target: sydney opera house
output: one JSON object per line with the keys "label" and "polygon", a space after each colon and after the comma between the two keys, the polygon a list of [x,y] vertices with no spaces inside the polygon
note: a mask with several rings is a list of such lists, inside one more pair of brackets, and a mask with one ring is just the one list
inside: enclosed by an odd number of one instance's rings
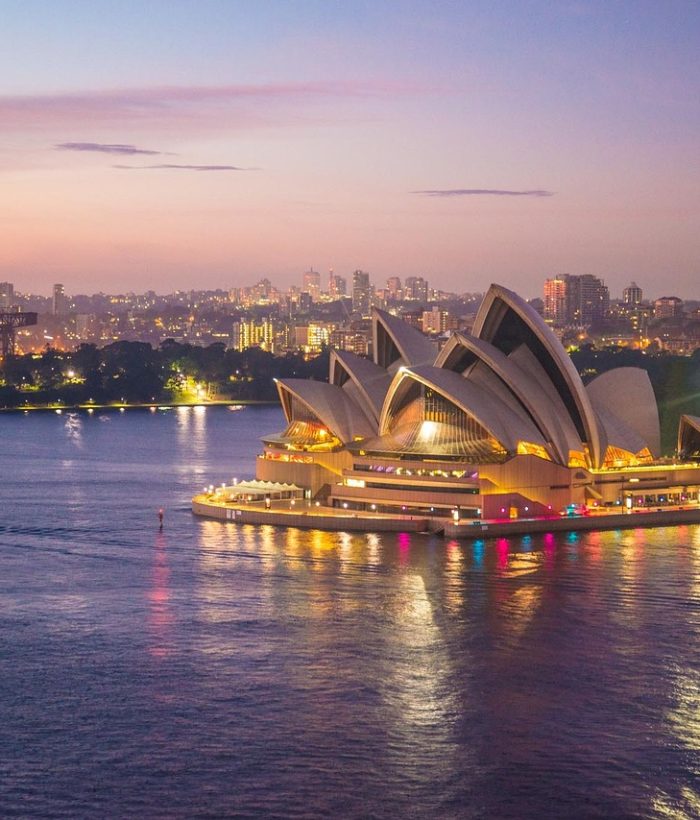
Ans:
{"label": "sydney opera house", "polygon": [[655,396],[646,370],[624,367],[601,374],[585,385],[559,340],[537,312],[517,294],[494,284],[483,299],[471,335],[454,333],[440,351],[434,342],[400,319],[377,309],[373,315],[373,361],[337,349],[331,352],[329,382],[283,379],[277,386],[288,426],[278,434],[264,437],[264,452],[257,458],[257,479],[294,485],[322,505],[356,511],[453,518],[511,518],[551,514],[570,507],[653,508],[697,502],[700,483],[700,418],[681,417],[676,457],[661,459],[659,417]]}

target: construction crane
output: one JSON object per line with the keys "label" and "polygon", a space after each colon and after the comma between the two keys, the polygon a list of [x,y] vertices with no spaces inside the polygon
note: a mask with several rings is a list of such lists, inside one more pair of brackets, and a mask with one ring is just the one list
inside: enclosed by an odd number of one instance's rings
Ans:
{"label": "construction crane", "polygon": [[0,355],[3,360],[9,355],[14,355],[15,351],[15,338],[17,329],[37,324],[37,312],[0,312]]}

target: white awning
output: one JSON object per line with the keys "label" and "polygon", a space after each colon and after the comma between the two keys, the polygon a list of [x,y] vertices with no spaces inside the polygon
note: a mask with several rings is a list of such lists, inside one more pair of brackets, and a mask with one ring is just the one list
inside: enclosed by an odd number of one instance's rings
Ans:
{"label": "white awning", "polygon": [[225,492],[236,494],[249,495],[269,495],[283,493],[303,492],[303,488],[293,484],[256,480],[250,480],[241,482],[223,488]]}

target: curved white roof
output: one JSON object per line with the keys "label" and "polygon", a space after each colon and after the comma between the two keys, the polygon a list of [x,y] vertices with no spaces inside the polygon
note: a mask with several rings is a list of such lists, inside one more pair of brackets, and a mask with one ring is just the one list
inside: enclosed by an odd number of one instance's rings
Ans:
{"label": "curved white roof", "polygon": [[[375,363],[383,368],[388,369],[398,361],[398,365],[413,366],[433,363],[437,350],[437,346],[418,330],[399,318],[377,308],[373,308],[372,315],[373,346]],[[393,343],[398,357],[389,355],[389,348]]]}
{"label": "curved white roof", "polygon": [[636,454],[648,447],[647,443],[638,433],[604,405],[600,405],[595,408],[600,423],[605,432],[607,446],[621,449],[633,454]]}
{"label": "curved white roof", "polygon": [[508,356],[509,361],[513,362],[524,372],[534,391],[540,394],[539,399],[542,406],[547,408],[551,419],[550,428],[557,441],[562,442],[562,451],[567,452],[567,456],[562,463],[568,463],[568,451],[575,451],[580,452],[584,450],[584,445],[572,418],[559,393],[538,359],[531,349],[525,345],[521,345]]}
{"label": "curved white roof", "polygon": [[573,363],[560,342],[538,313],[523,299],[513,292],[495,283],[489,288],[478,311],[473,330],[475,335],[493,344],[508,355],[523,344],[531,348],[561,397],[583,439],[588,443],[594,466],[601,466],[605,450],[604,436],[594,412],[589,396]]}
{"label": "curved white roof", "polygon": [[[586,387],[595,409],[603,419],[603,414],[601,408],[605,408],[639,437],[655,458],[660,455],[660,424],[656,398],[647,372],[641,368],[621,367],[606,372],[592,380]],[[608,430],[608,443],[617,446],[622,446],[611,439]],[[632,452],[639,451],[624,447]],[[605,422],[606,432],[609,425]]]}
{"label": "curved white roof", "polygon": [[366,437],[374,434],[373,424],[363,411],[348,395],[341,387],[323,382],[303,379],[286,379],[276,381],[283,409],[288,422],[294,421],[291,403],[287,398],[292,396],[305,405],[342,443],[349,443],[357,437]]}
{"label": "curved white roof", "polygon": [[330,379],[331,383],[342,387],[349,379],[355,387],[353,398],[359,397],[367,415],[378,423],[381,409],[391,381],[391,376],[387,371],[368,359],[359,356],[351,352],[332,349],[330,356]]}
{"label": "curved white roof", "polygon": [[494,394],[480,386],[475,385],[457,373],[433,366],[420,366],[412,368],[401,368],[397,373],[388,392],[380,420],[380,436],[387,433],[392,400],[405,380],[414,380],[431,388],[464,411],[468,415],[472,417],[483,427],[507,450],[512,453],[516,451],[518,442],[523,441],[546,446],[546,442],[530,419],[523,414],[518,414],[498,400]]}
{"label": "curved white roof", "polygon": [[460,333],[454,333],[436,359],[435,366],[450,369],[457,367],[461,371],[461,365],[468,362],[464,357],[465,352],[491,369],[501,381],[514,395],[533,420],[545,439],[550,442],[554,459],[564,464],[568,463],[570,449],[580,449],[580,442],[572,440],[571,430],[567,437],[560,422],[561,413],[557,413],[558,408],[541,388],[542,377],[533,380],[533,373],[522,369],[514,358],[510,358],[497,348],[482,339]]}

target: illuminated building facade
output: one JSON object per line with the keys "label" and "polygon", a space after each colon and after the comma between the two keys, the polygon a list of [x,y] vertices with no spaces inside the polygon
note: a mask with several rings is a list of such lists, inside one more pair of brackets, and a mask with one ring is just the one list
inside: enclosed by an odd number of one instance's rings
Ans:
{"label": "illuminated building facade", "polygon": [[563,326],[571,324],[588,325],[600,322],[604,319],[609,308],[609,292],[607,286],[598,278],[591,275],[571,275],[566,274],[544,281],[544,317],[555,326]]}
{"label": "illuminated building facade", "polygon": [[13,306],[14,302],[14,284],[7,282],[0,282],[0,309],[4,310]]}
{"label": "illuminated building facade", "polygon": [[369,273],[359,270],[353,272],[352,299],[352,307],[353,311],[363,316],[368,316],[370,311],[372,295],[372,290]]}
{"label": "illuminated building facade", "polygon": [[668,297],[661,297],[654,302],[654,309],[655,317],[661,319],[670,319],[678,317],[683,314],[683,302],[680,298],[673,296]]}
{"label": "illuminated building facade", "polygon": [[[571,505],[645,507],[698,500],[700,464],[660,461],[659,417],[654,394],[646,370],[626,367],[604,373],[585,386],[561,343],[534,308],[510,290],[494,284],[483,299],[470,336],[455,332],[440,352],[432,341],[399,318],[375,309],[372,315],[373,361],[345,351],[331,351],[329,383],[292,379],[277,382],[287,426],[281,433],[263,438],[264,451],[257,459],[257,479],[294,484],[324,505],[362,511],[478,519],[546,515]],[[683,417],[678,451],[691,460],[700,454],[700,419]]]}
{"label": "illuminated building facade", "polygon": [[311,269],[308,271],[304,272],[303,277],[302,291],[310,294],[313,302],[318,301],[320,294],[320,273]]}
{"label": "illuminated building facade", "polygon": [[641,304],[643,300],[643,293],[642,288],[637,285],[636,282],[632,282],[628,287],[624,288],[623,293],[623,303],[626,305],[636,306]]}

